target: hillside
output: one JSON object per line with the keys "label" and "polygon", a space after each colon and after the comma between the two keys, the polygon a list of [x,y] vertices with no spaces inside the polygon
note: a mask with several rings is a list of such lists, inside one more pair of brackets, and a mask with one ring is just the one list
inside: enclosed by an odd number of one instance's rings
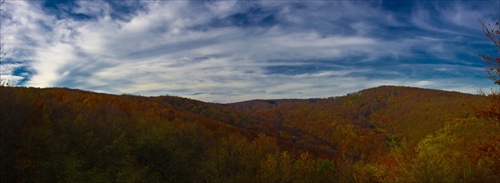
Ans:
{"label": "hillside", "polygon": [[386,133],[408,139],[412,145],[424,137],[442,128],[448,121],[456,119],[466,119],[474,116],[474,108],[483,105],[487,102],[483,96],[435,90],[405,87],[382,86],[349,94],[345,96],[322,99],[287,100],[257,100],[228,104],[228,107],[239,110],[264,121],[285,126],[296,127],[314,133],[319,129],[324,132],[335,131],[334,129],[326,130],[337,125],[353,125],[362,129]]}
{"label": "hillside", "polygon": [[364,90],[344,96],[321,99],[254,100],[229,104],[217,104],[170,96],[149,97],[102,94],[71,89],[53,88],[45,89],[10,87],[0,87],[0,125],[0,163],[2,182],[54,181],[59,182],[165,182],[321,182],[330,181],[387,182],[402,181],[406,182],[437,181],[500,181],[500,146],[499,127],[490,121],[476,117],[474,108],[486,105],[488,101],[483,96],[435,90],[405,87],[383,86]]}

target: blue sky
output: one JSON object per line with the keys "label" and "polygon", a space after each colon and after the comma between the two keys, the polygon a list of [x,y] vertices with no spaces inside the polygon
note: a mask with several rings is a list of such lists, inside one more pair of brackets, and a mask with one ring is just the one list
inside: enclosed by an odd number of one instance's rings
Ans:
{"label": "blue sky", "polygon": [[362,89],[384,85],[400,85],[476,93],[476,89],[494,87],[485,76],[484,65],[474,54],[491,53],[496,54],[497,50],[481,31],[477,17],[489,20],[500,7],[499,0],[447,1],[278,1],[52,1],[7,1],[2,5],[1,18],[1,41],[2,51],[7,53],[1,64],[1,79],[9,79],[21,86],[46,87],[66,87],[108,93],[144,95],[148,96],[165,95],[181,96],[211,102],[232,102],[252,99],[287,98],[305,98],[339,96]]}

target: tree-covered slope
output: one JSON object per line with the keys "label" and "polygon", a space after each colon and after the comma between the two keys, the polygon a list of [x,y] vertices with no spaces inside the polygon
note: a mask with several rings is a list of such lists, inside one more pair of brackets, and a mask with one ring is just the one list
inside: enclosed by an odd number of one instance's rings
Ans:
{"label": "tree-covered slope", "polygon": [[474,108],[485,105],[486,100],[483,96],[460,93],[418,88],[389,86],[382,86],[349,94],[345,96],[322,99],[287,100],[257,100],[228,104],[228,107],[242,111],[257,118],[273,123],[302,129],[316,134],[321,134],[333,132],[345,125],[366,130],[393,135],[407,139],[413,145],[427,135],[439,130],[449,121],[459,118],[466,118],[475,117]]}
{"label": "tree-covered slope", "polygon": [[486,105],[487,101],[483,96],[434,90],[404,87],[385,86],[365,90],[340,97],[317,99],[257,100],[228,104],[217,104],[169,96],[149,97],[103,94],[70,89],[53,88],[45,89],[13,87],[0,87],[0,169],[2,182],[238,182],[360,182],[485,181],[498,181],[500,142],[498,125],[485,119],[477,118],[473,108]]}
{"label": "tree-covered slope", "polygon": [[[281,140],[276,129],[239,111],[230,109],[221,105],[168,96],[154,97],[145,97],[125,95],[112,95],[57,88],[45,89],[10,87],[0,87],[0,102],[2,106],[0,113],[0,163],[2,182],[29,182],[33,181],[50,182],[127,182],[196,182],[200,181],[217,182],[254,182],[260,179],[263,183],[269,177],[287,180],[297,180],[309,177],[313,180],[329,180],[334,172],[326,172],[319,176],[319,169],[310,166],[318,161],[306,149]],[[289,172],[301,172],[279,177],[280,172],[271,173],[281,161],[286,161]],[[326,159],[321,161],[325,167],[333,167],[333,162]],[[302,174],[306,177],[294,177]],[[310,170],[300,171],[306,168]]]}

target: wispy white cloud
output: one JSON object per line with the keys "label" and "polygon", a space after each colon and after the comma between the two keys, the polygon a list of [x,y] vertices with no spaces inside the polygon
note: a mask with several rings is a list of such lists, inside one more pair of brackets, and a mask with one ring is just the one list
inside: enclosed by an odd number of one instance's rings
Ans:
{"label": "wispy white cloud", "polygon": [[[463,89],[469,86],[474,87],[475,79],[456,80],[457,71],[467,72],[478,68],[465,61],[457,53],[463,48],[455,45],[455,41],[464,41],[463,35],[470,35],[475,32],[471,24],[458,21],[478,10],[469,10],[468,6],[460,4],[445,8],[439,13],[418,8],[404,15],[381,8],[380,4],[343,1],[316,1],[311,3],[254,1],[250,2],[223,1],[209,2],[169,1],[141,1],[139,5],[122,5],[132,7],[141,6],[132,13],[123,13],[114,6],[103,1],[78,1],[66,10],[89,18],[83,19],[75,18],[70,15],[60,16],[46,11],[40,1],[8,1],[2,8],[2,47],[17,64],[2,64],[2,76],[9,75],[20,81],[24,79],[23,85],[42,87],[60,86],[114,93],[128,93],[144,95],[177,95],[208,101],[226,102],[260,98],[302,98],[335,96],[378,85],[405,85],[443,89]],[[455,26],[469,28],[465,34],[459,29],[445,29],[437,25],[434,16]],[[416,64],[418,59],[439,64],[436,70],[423,65]],[[30,70],[31,75],[14,75],[14,71],[20,68]],[[407,22],[397,16],[412,17]],[[435,32],[446,36],[440,38]],[[447,79],[446,74],[455,77]]]}

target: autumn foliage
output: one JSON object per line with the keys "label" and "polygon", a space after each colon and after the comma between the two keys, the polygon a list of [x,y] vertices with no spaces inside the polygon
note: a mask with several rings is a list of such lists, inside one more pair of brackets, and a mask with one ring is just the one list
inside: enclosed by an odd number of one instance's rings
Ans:
{"label": "autumn foliage", "polygon": [[498,51],[498,55],[496,57],[489,54],[484,54],[482,57],[483,61],[487,64],[487,76],[494,81],[495,84],[500,85],[500,25],[499,21],[500,15],[499,16],[498,14],[496,19],[491,20],[491,22],[484,22],[483,20],[479,19],[479,21],[484,32],[487,38],[489,38],[493,44],[497,47]]}
{"label": "autumn foliage", "polygon": [[484,96],[414,88],[386,86],[365,90],[344,96],[324,99],[290,100],[260,100],[229,104],[216,104],[169,96],[145,97],[126,95],[112,95],[57,88],[45,89],[10,87],[0,87],[0,101],[2,105],[0,112],[0,170],[2,182],[433,182],[496,182],[500,181],[498,158],[499,147],[498,128],[484,118],[477,118],[471,109],[476,105],[483,105],[488,102]]}

